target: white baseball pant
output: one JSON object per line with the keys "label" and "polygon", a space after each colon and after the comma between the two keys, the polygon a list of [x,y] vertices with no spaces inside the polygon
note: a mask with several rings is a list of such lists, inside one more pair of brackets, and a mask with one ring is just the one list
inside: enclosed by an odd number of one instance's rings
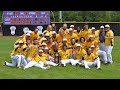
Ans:
{"label": "white baseball pant", "polygon": [[13,67],[17,66],[17,65],[19,61],[19,65],[22,57],[19,55],[13,55],[12,57],[11,55],[12,63],[10,63],[6,62],[6,65],[9,66]]}
{"label": "white baseball pant", "polygon": [[68,59],[66,60],[61,60],[61,65],[62,63],[65,67],[66,65],[67,64],[72,63],[70,62],[74,59]]}
{"label": "white baseball pant", "polygon": [[105,44],[103,43],[99,43],[99,46],[100,50],[105,51]]}
{"label": "white baseball pant", "polygon": [[[76,64],[77,64],[81,65],[82,63],[82,61],[80,60],[73,60],[75,59],[71,60],[71,64],[74,66],[76,66]],[[81,62],[80,63],[80,61],[81,61]]]}
{"label": "white baseball pant", "polygon": [[49,65],[56,66],[59,65],[51,61],[47,61],[45,62]]}
{"label": "white baseball pant", "polygon": [[105,50],[107,55],[108,62],[112,64],[113,63],[112,59],[112,55],[111,55],[113,47],[114,46],[105,46]]}
{"label": "white baseball pant", "polygon": [[30,61],[24,68],[25,69],[35,66],[36,67],[44,69],[45,67],[44,68],[44,64],[41,60],[39,63],[34,61]]}
{"label": "white baseball pant", "polygon": [[97,68],[100,68],[100,58],[99,57],[95,59],[94,62],[88,62],[84,60],[84,65],[86,69],[94,66],[97,66]]}
{"label": "white baseball pant", "polygon": [[101,56],[103,62],[106,63],[107,61],[107,55],[105,51],[99,50],[97,52],[99,56]]}

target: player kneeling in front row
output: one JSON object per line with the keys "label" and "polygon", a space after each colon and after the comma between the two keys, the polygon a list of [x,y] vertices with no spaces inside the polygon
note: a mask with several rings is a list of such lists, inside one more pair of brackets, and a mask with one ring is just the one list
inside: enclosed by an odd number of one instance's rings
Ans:
{"label": "player kneeling in front row", "polygon": [[66,64],[72,63],[70,62],[74,59],[70,59],[70,58],[72,54],[70,49],[67,49],[67,45],[62,45],[62,50],[59,50],[60,57],[60,61],[62,66],[66,66]]}
{"label": "player kneeling in front row", "polygon": [[[33,66],[44,69],[49,69],[51,67],[46,64],[46,59],[43,55],[43,50],[38,50],[38,51],[33,57],[29,63],[25,66],[24,65],[24,70]],[[45,66],[46,66],[46,67],[45,68]]]}
{"label": "player kneeling in front row", "polygon": [[12,63],[7,62],[5,61],[4,65],[14,67],[19,67],[19,69],[22,65],[26,65],[27,64],[27,60],[26,62],[24,54],[23,52],[25,51],[26,46],[25,46],[23,41],[20,40],[18,43],[18,46],[14,48],[14,49],[11,54]]}
{"label": "player kneeling in front row", "polygon": [[76,48],[73,52],[72,57],[74,60],[71,61],[71,64],[74,66],[78,65],[76,64],[82,65],[83,63],[82,57],[86,54],[86,51],[79,45],[81,44],[76,44]]}
{"label": "player kneeling in front row", "polygon": [[84,65],[86,69],[90,69],[90,67],[95,66],[97,66],[97,69],[101,70],[99,69],[101,69],[100,66],[100,58],[93,53],[91,52],[93,52],[90,46],[88,49],[87,47],[87,53],[84,57]]}
{"label": "player kneeling in front row", "polygon": [[44,51],[43,55],[46,59],[46,63],[49,65],[54,66],[58,66],[58,64],[54,63],[54,59],[51,55],[50,57],[49,50],[49,48],[47,47],[45,47],[43,51]]}

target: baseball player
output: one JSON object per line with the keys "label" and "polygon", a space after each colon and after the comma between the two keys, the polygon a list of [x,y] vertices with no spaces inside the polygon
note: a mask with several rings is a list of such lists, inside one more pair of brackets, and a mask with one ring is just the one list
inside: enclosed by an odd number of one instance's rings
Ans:
{"label": "baseball player", "polygon": [[48,65],[57,66],[59,65],[55,63],[54,64],[54,59],[51,55],[50,57],[49,50],[49,49],[50,48],[46,47],[44,49],[44,55],[42,55],[46,58],[46,62]]}
{"label": "baseball player", "polygon": [[114,34],[112,30],[110,30],[110,25],[106,24],[108,25],[105,25],[106,34],[105,39],[105,51],[107,54],[108,64],[112,64],[113,63],[112,59],[112,55],[111,54],[114,44]]}
{"label": "baseball player", "polygon": [[43,58],[43,50],[38,50],[36,54],[34,54],[34,55],[29,63],[25,66],[24,66],[23,70],[24,68],[24,70],[33,66],[44,69],[49,69],[51,67],[49,66],[45,67],[46,63],[46,60],[44,56]]}
{"label": "baseball player", "polygon": [[84,57],[84,62],[83,60],[85,68],[86,69],[90,69],[90,67],[95,66],[97,66],[97,69],[100,70],[101,69],[100,65],[100,61],[99,57],[95,57],[97,56],[93,53],[92,54],[92,50],[90,46],[88,49],[87,47],[87,51],[86,49],[87,53]]}
{"label": "baseball player", "polygon": [[23,54],[22,56],[24,49],[25,51],[25,46],[23,41],[21,40],[20,39],[19,44],[12,52],[11,55],[12,63],[9,63],[5,61],[4,65],[13,67],[17,67],[16,66],[20,68],[22,65],[22,64],[26,65],[27,63],[25,60]]}
{"label": "baseball player", "polygon": [[58,51],[60,56],[60,61],[62,66],[67,66],[65,65],[71,63],[71,60],[74,60],[70,58],[72,54],[71,51],[72,50],[67,49],[67,46],[65,45],[63,45],[62,48],[63,49]]}
{"label": "baseball player", "polygon": [[82,48],[81,48],[80,44],[76,44],[76,48],[73,52],[73,55],[72,56],[74,60],[71,61],[71,63],[73,66],[77,66],[75,65],[77,64],[81,65],[83,62],[82,63],[82,58],[86,53],[86,51]]}

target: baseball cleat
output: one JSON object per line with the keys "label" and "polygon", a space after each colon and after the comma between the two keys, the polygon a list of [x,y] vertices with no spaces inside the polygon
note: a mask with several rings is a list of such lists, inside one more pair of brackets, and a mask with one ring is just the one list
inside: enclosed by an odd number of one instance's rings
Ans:
{"label": "baseball cleat", "polygon": [[6,60],[3,64],[3,66],[6,66],[6,62],[7,64]]}
{"label": "baseball cleat", "polygon": [[101,68],[97,68],[97,70],[103,70]]}

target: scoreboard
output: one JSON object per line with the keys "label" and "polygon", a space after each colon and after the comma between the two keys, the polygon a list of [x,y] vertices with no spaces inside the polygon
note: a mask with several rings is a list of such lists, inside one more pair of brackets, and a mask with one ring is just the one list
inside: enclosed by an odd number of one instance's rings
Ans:
{"label": "scoreboard", "polygon": [[3,25],[49,25],[50,23],[50,11],[3,11]]}

